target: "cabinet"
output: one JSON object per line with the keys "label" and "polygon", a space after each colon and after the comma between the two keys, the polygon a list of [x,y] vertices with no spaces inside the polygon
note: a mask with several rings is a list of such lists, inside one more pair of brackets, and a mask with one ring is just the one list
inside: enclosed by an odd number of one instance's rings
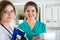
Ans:
{"label": "cabinet", "polygon": [[46,24],[46,25],[50,27],[52,24],[51,25],[52,21],[52,17],[51,12],[52,8],[51,7],[47,7],[47,5],[44,10],[44,21]]}
{"label": "cabinet", "polygon": [[51,11],[52,15],[52,25],[53,27],[57,27],[58,25],[58,17],[59,19],[58,14],[59,14],[58,11],[59,11],[57,6],[53,6],[52,9],[52,13]]}
{"label": "cabinet", "polygon": [[59,27],[60,25],[60,5],[59,7]]}
{"label": "cabinet", "polygon": [[60,27],[60,6],[58,5],[44,5],[44,9],[43,7],[44,13],[43,14],[44,18],[43,19],[47,27]]}

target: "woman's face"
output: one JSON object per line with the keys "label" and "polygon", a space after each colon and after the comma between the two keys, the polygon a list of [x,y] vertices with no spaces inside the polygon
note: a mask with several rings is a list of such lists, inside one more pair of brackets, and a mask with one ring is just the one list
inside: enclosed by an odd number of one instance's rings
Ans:
{"label": "woman's face", "polygon": [[1,20],[3,21],[10,22],[14,19],[15,13],[12,6],[11,5],[7,5],[4,11],[1,12],[2,15]]}
{"label": "woman's face", "polygon": [[28,6],[26,10],[25,11],[25,17],[28,19],[35,19],[36,18],[36,14],[37,14],[36,10],[34,6]]}

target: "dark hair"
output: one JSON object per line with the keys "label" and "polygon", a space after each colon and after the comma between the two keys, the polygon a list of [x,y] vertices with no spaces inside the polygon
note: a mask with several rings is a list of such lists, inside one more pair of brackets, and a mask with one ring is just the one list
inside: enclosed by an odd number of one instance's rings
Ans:
{"label": "dark hair", "polygon": [[36,10],[37,13],[38,11],[37,4],[35,2],[31,1],[30,1],[26,3],[24,7],[24,13],[25,11],[26,10],[28,6],[34,6]]}
{"label": "dark hair", "polygon": [[6,6],[11,5],[13,8],[15,13],[15,8],[13,4],[9,1],[5,0],[4,0],[0,2],[0,15],[2,11],[5,10]]}

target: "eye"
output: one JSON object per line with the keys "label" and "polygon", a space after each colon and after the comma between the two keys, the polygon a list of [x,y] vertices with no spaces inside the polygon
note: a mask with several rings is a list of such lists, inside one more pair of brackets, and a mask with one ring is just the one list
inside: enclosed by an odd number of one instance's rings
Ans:
{"label": "eye", "polygon": [[11,10],[11,13],[15,11],[13,10]]}
{"label": "eye", "polygon": [[30,12],[28,9],[27,12]]}
{"label": "eye", "polygon": [[31,11],[34,12],[34,10]]}
{"label": "eye", "polygon": [[4,11],[4,13],[7,13],[7,11]]}

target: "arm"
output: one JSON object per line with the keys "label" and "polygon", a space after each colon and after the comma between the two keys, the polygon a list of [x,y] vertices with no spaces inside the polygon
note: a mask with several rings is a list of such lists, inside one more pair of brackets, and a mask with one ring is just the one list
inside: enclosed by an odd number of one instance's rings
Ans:
{"label": "arm", "polygon": [[42,26],[42,31],[40,35],[40,39],[43,40],[45,40],[46,29],[46,25],[44,23]]}

